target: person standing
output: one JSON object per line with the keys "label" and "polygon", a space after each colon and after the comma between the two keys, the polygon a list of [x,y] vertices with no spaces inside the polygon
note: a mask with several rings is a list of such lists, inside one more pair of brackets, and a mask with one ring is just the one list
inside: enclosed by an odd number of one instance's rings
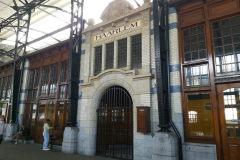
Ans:
{"label": "person standing", "polygon": [[4,120],[4,117],[5,119],[4,115],[0,115],[0,144],[1,144],[3,140],[3,136],[6,132],[6,128]]}
{"label": "person standing", "polygon": [[49,139],[49,130],[53,128],[54,127],[50,127],[49,125],[50,121],[48,118],[45,122],[43,129],[44,129],[43,136],[44,136],[43,149],[45,151],[51,150],[46,147],[48,147]]}

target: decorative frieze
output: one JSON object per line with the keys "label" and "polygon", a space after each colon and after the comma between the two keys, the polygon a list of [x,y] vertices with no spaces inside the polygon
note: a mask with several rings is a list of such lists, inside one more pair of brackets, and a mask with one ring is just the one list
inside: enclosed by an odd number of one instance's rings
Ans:
{"label": "decorative frieze", "polygon": [[226,77],[215,77],[214,79],[215,83],[224,82],[235,81],[239,81],[240,80],[240,76],[228,76]]}

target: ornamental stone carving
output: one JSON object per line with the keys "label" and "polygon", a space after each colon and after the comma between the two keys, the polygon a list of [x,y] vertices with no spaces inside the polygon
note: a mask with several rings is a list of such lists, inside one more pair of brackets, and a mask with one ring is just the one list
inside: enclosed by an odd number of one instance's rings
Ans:
{"label": "ornamental stone carving", "polygon": [[105,9],[101,15],[101,17],[100,18],[104,21],[102,22],[106,22],[117,19],[118,18],[126,15],[133,9],[134,9],[133,5],[131,4],[126,0],[115,0],[111,2],[110,2],[108,6]]}
{"label": "ornamental stone carving", "polygon": [[149,0],[144,0],[144,3],[149,3],[151,1]]}

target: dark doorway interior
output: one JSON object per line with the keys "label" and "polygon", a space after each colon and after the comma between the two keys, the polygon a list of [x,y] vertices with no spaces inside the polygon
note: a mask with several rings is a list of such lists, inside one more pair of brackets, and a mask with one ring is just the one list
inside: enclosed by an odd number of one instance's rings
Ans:
{"label": "dark doorway interior", "polygon": [[133,105],[131,97],[127,90],[122,87],[118,86],[113,86],[106,91],[102,97],[99,106],[98,111],[97,138],[97,147],[96,151],[97,155],[107,156],[115,158],[129,159],[133,159]]}

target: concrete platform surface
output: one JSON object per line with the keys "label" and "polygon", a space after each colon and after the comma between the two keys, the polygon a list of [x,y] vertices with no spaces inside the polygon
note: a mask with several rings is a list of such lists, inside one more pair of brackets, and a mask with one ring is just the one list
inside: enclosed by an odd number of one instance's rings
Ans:
{"label": "concrete platform surface", "polygon": [[16,146],[14,142],[2,142],[2,143],[0,146],[0,160],[112,160],[114,159],[98,156],[87,156],[79,154],[66,154],[61,152],[51,151],[43,151],[42,149],[42,145],[38,144],[17,144]]}

